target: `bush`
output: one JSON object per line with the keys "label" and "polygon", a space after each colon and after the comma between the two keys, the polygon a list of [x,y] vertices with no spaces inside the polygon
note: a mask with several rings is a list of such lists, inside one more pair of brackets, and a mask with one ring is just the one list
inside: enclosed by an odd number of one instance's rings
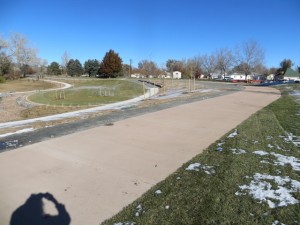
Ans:
{"label": "bush", "polygon": [[4,77],[2,76],[0,76],[0,83],[4,83],[6,81]]}

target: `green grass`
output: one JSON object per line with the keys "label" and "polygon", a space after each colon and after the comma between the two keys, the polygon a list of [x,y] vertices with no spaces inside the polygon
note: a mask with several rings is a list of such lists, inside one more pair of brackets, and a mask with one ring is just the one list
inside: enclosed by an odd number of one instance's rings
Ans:
{"label": "green grass", "polygon": [[[284,94],[282,98],[256,113],[236,128],[238,135],[233,138],[227,138],[228,133],[220,140],[212,145],[203,153],[198,155],[180,168],[166,179],[153,187],[141,197],[126,207],[114,217],[102,223],[109,224],[131,222],[138,224],[216,224],[271,224],[277,220],[285,224],[300,224],[300,204],[289,205],[285,207],[270,208],[266,203],[261,203],[248,195],[236,196],[236,192],[240,191],[239,185],[249,184],[250,180],[247,176],[252,177],[256,173],[267,174],[275,176],[288,176],[292,179],[300,181],[300,172],[295,170],[290,166],[282,166],[271,164],[261,163],[261,159],[274,160],[272,155],[265,156],[253,155],[253,151],[262,150],[268,152],[273,152],[288,156],[293,156],[300,159],[300,151],[294,144],[285,142],[281,136],[289,132],[298,132],[294,124],[299,122],[299,118],[296,114],[300,112],[300,107],[293,98]],[[192,163],[198,163],[214,167],[215,173],[211,175],[206,174],[203,170],[197,171],[187,171],[186,168]],[[233,154],[232,149],[244,149],[246,154]],[[218,143],[223,143],[223,151],[217,151]],[[300,201],[300,190],[292,195]],[[138,205],[143,206],[139,216],[136,215]],[[159,195],[155,194],[156,189],[163,192]],[[272,181],[273,188],[278,186]],[[299,88],[294,85],[294,89]],[[270,149],[270,145],[275,146]],[[169,209],[164,208],[169,205]]]}
{"label": "green grass", "polygon": [[63,91],[59,91],[43,92],[34,94],[29,97],[29,100],[35,102],[43,104],[53,105],[74,106],[80,105],[78,106],[98,105],[112,103],[126,100],[142,95],[143,93],[142,85],[135,83],[123,80],[93,80],[89,81],[82,81],[74,83],[74,87]]}

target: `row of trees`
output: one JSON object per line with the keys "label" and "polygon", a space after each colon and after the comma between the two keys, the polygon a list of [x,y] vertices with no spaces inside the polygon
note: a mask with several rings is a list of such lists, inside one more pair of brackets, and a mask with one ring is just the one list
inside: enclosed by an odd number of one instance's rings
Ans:
{"label": "row of trees", "polygon": [[[222,74],[223,75],[231,72],[235,72],[242,73],[247,75],[255,72],[257,73],[264,74],[268,72],[266,67],[264,65],[264,59],[265,57],[263,48],[261,48],[257,42],[251,40],[247,42],[240,46],[236,47],[234,51],[228,48],[222,48],[217,50],[210,54],[199,55],[192,58],[180,60],[168,59],[165,66],[166,72],[181,71],[184,78],[193,77],[198,77],[203,74],[209,77],[214,73]],[[138,64],[138,68],[134,70],[135,72],[145,74],[157,75],[162,72],[162,69],[158,68],[156,64],[152,61],[144,60]]]}
{"label": "row of trees", "polygon": [[283,74],[289,68],[293,66],[293,62],[289,59],[285,59],[280,63],[280,67],[267,69],[264,65],[265,56],[263,48],[255,41],[251,40],[240,45],[233,49],[225,48],[216,49],[213,53],[200,55],[187,59],[178,60],[174,59],[168,59],[164,67],[158,67],[154,61],[148,60],[141,60],[138,64],[137,68],[132,68],[131,64],[123,64],[120,55],[113,50],[109,50],[104,56],[102,60],[92,59],[85,61],[83,65],[78,59],[71,59],[67,52],[63,53],[61,65],[57,62],[53,62],[47,67],[47,61],[40,59],[37,55],[37,50],[31,46],[27,39],[20,34],[11,34],[7,40],[0,36],[0,77],[4,75],[18,75],[25,76],[30,73],[42,72],[47,68],[47,73],[52,75],[67,74],[71,76],[79,76],[85,73],[89,76],[115,77],[124,75],[128,76],[133,73],[157,76],[166,72],[181,71],[184,78],[194,77],[198,77],[203,74],[209,77],[215,73],[221,74],[234,73],[232,72],[242,73],[247,75],[252,73],[267,74]]}
{"label": "row of trees", "polygon": [[[64,72],[71,76],[79,76],[84,73],[88,74],[89,77],[99,75],[103,77],[115,77],[123,75],[123,69],[122,60],[117,53],[110,49],[105,55],[101,62],[95,59],[90,59],[86,61],[83,66],[78,59],[71,59],[66,62],[65,66],[60,66],[57,62],[53,62],[49,65],[47,70],[48,74],[56,75],[60,75]],[[65,58],[67,57],[62,57]]]}

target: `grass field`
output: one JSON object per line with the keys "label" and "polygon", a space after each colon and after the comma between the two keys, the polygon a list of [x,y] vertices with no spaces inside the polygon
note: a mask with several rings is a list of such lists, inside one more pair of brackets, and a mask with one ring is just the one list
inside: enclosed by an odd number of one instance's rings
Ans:
{"label": "grass field", "polygon": [[70,89],[58,91],[54,91],[34,94],[29,97],[29,100],[38,103],[50,105],[65,106],[84,106],[99,105],[122,101],[133,98],[139,96],[143,94],[143,89],[142,85],[124,80],[118,80],[98,80],[74,81],[70,80],[69,83],[73,84],[74,87]]}
{"label": "grass field", "polygon": [[38,90],[43,90],[53,88],[57,87],[56,86],[56,84],[42,81],[44,80],[35,81],[28,79],[22,79],[18,80],[8,80],[4,83],[0,83],[0,91],[1,93],[8,92],[20,92]]}
{"label": "grass field", "polygon": [[295,98],[287,94],[291,92],[300,91],[299,85],[281,86],[282,94],[281,98],[255,114],[217,142],[213,144],[201,154],[185,164],[165,180],[156,185],[141,197],[125,208],[114,217],[104,222],[103,224],[116,224],[120,225],[139,224],[198,224],[273,224],[300,224],[300,149],[292,142],[296,139],[291,133],[299,137],[300,133],[299,124],[300,105],[296,102]]}

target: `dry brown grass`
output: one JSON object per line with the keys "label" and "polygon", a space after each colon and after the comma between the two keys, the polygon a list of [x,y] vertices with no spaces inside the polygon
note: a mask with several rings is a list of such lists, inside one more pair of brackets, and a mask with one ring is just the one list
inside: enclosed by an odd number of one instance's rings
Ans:
{"label": "dry brown grass", "polygon": [[0,91],[1,93],[10,92],[20,92],[38,90],[42,90],[49,89],[57,87],[57,84],[46,82],[42,80],[36,81],[35,81],[28,79],[22,79],[18,80],[8,80],[4,83],[0,83]]}

